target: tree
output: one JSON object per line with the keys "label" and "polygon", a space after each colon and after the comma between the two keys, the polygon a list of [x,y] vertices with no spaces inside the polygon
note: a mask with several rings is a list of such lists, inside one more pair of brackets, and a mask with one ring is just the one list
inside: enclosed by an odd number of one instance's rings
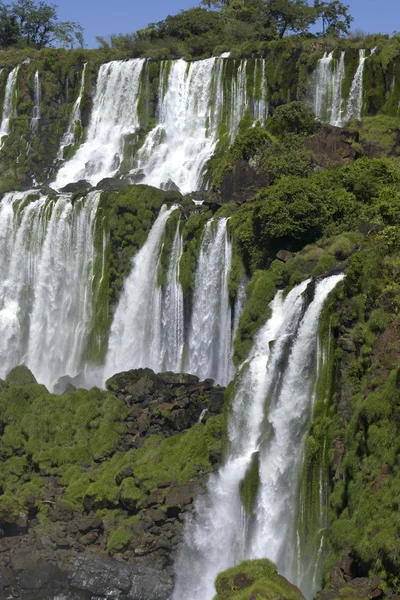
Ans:
{"label": "tree", "polygon": [[345,35],[349,33],[351,24],[354,19],[349,13],[349,7],[338,0],[334,0],[330,2],[324,2],[321,0],[315,0],[314,6],[318,16],[322,21],[322,35],[328,34],[337,35]]}
{"label": "tree", "polygon": [[3,48],[7,48],[13,45],[16,45],[19,39],[19,27],[15,16],[9,14],[7,8],[3,6],[0,6],[0,46]]}
{"label": "tree", "polygon": [[41,0],[17,0],[10,5],[0,4],[0,43],[5,47],[16,45],[40,48],[57,43],[62,46],[72,48],[76,42],[83,47],[83,28],[76,22],[59,22],[57,18],[57,6],[53,4],[48,4]]}
{"label": "tree", "polygon": [[309,6],[307,0],[267,0],[264,9],[266,21],[265,25],[270,29],[274,30],[279,38],[282,39],[286,33],[290,31],[294,33],[305,34],[308,30],[311,24],[315,23],[317,17],[317,13],[314,7]]}

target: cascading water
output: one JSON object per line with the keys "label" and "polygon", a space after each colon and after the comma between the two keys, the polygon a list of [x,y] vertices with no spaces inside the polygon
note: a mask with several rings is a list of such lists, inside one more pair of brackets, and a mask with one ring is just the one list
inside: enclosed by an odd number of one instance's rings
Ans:
{"label": "cascading water", "polygon": [[[250,121],[264,123],[267,115],[265,60],[255,59],[254,74],[249,72],[249,62],[245,60],[234,61],[233,72],[228,74],[227,61],[221,57],[187,63],[184,59],[161,63],[156,126],[148,133],[136,155],[132,157],[134,167],[130,174],[133,179],[158,187],[169,187],[172,181],[184,194],[199,189],[204,182],[204,169],[221,139],[221,127],[226,129],[224,145],[228,145],[234,141],[241,121],[248,110]],[[144,59],[114,61],[100,67],[93,109],[86,140],[73,157],[62,166],[55,181],[55,187],[60,188],[71,182],[84,178],[96,185],[102,178],[116,175],[124,158],[124,138],[138,131],[141,124],[138,112],[140,97],[147,78]],[[71,116],[70,126],[61,143],[58,158],[62,158],[64,147],[70,144],[75,122],[79,114],[80,94]],[[248,77],[254,77],[253,93],[248,93]],[[83,90],[83,72],[81,90]]]}
{"label": "cascading water", "polygon": [[[148,136],[139,152],[137,160],[137,170],[145,174],[144,183],[158,187],[172,180],[184,194],[200,188],[203,167],[214,151],[218,135],[219,113],[222,101],[221,78],[221,71],[218,67],[222,60],[213,58],[188,64],[184,59],[163,63],[161,70],[159,94],[158,123]],[[213,89],[216,99],[214,107],[212,101]]]}
{"label": "cascading water", "polygon": [[166,223],[175,206],[169,209],[163,206],[152,228],[145,244],[133,259],[132,271],[125,281],[124,287],[116,310],[111,328],[105,368],[105,374],[106,378],[119,371],[142,367],[148,367],[160,370],[161,338],[159,320],[161,311],[160,296],[157,292],[157,267]]}
{"label": "cascading water", "polygon": [[167,277],[167,284],[163,293],[159,287],[158,293],[161,294],[160,303],[161,308],[160,315],[160,338],[161,340],[160,371],[172,371],[179,372],[181,369],[182,354],[184,345],[184,301],[182,288],[179,279],[180,273],[180,269],[179,265],[183,250],[183,246],[182,237],[180,231],[180,223],[178,222],[176,233],[174,238]]}
{"label": "cascading water", "polygon": [[146,59],[135,59],[127,61],[114,61],[101,65],[99,72],[91,117],[86,140],[79,148],[74,156],[62,166],[56,178],[54,185],[58,190],[71,182],[85,179],[95,185],[103,178],[114,176],[117,172],[123,157],[124,145],[124,136],[135,132],[139,126],[139,118],[137,110],[142,70]]}
{"label": "cascading water", "polygon": [[2,138],[9,134],[10,123],[10,119],[14,116],[15,111],[14,104],[14,99],[20,64],[9,73],[7,80],[3,106],[2,119],[0,126],[0,143],[2,142]]}
{"label": "cascading water", "polygon": [[317,68],[314,75],[313,92],[313,107],[316,118],[323,122],[327,122],[333,125],[340,126],[342,123],[342,87],[344,76],[344,52],[342,52],[339,61],[335,60],[333,57],[334,52],[329,53],[325,52],[323,57],[319,60]]}
{"label": "cascading water", "polygon": [[194,301],[188,339],[187,356],[184,371],[198,375],[200,379],[211,378],[222,385],[227,385],[232,378],[233,367],[231,342],[232,320],[228,289],[228,279],[231,267],[232,249],[227,230],[227,219],[209,220],[204,229],[196,274],[194,291],[193,295]]}
{"label": "cascading water", "polygon": [[[86,62],[83,66],[82,71],[80,87],[79,94],[73,106],[69,121],[68,128],[64,134],[61,140],[60,147],[57,156],[57,160],[64,160],[64,149],[69,146],[75,144],[75,131],[77,126],[77,122],[81,127],[81,105],[85,82],[85,76],[87,64]],[[68,91],[66,95],[68,98]]]}
{"label": "cascading water", "polygon": [[364,66],[366,59],[366,51],[362,49],[359,52],[359,64],[351,86],[349,97],[347,105],[346,115],[343,122],[346,122],[353,118],[360,119],[363,105],[363,82]]}
{"label": "cascading water", "polygon": [[72,204],[68,197],[60,197],[57,201],[41,196],[27,203],[27,193],[10,193],[5,196],[0,205],[0,361],[2,378],[13,367],[24,362],[32,370],[39,381],[51,386],[61,376],[66,374],[74,376],[84,367],[86,346],[91,326],[93,303],[94,226],[99,197],[97,192]]}
{"label": "cascading water", "polygon": [[[237,379],[228,428],[229,444],[227,461],[218,474],[210,477],[207,494],[197,500],[195,519],[187,524],[184,544],[177,561],[177,576],[173,600],[212,600],[214,593],[214,580],[218,573],[247,557],[267,557],[277,562],[280,570],[291,577],[291,556],[285,555],[285,545],[289,546],[294,523],[298,474],[305,434],[312,410],[312,388],[319,316],[326,298],[343,276],[328,277],[317,284],[314,299],[307,308],[305,304],[304,293],[309,282],[305,281],[294,289],[284,298],[279,291],[271,305],[271,317],[257,336],[252,350]],[[256,455],[259,462],[259,491],[249,515],[243,508],[240,491]]]}
{"label": "cascading water", "polygon": [[[146,243],[134,258],[132,270],[126,281],[112,324],[105,369],[105,378],[117,371],[148,366],[156,371],[171,370],[178,372],[182,370],[198,375],[200,379],[212,378],[221,385],[227,385],[234,375],[232,359],[232,313],[229,300],[228,279],[231,266],[232,250],[227,231],[227,219],[212,220],[207,222],[202,239],[195,280],[194,301],[190,323],[185,328],[182,290],[179,280],[179,264],[183,247],[178,224],[173,243],[165,288],[158,285],[157,276],[165,225],[174,207],[168,210],[163,207],[150,233]],[[242,293],[236,308],[239,317],[244,299]],[[184,346],[186,358],[182,365]],[[185,344],[185,329],[189,330]]]}
{"label": "cascading water", "polygon": [[36,71],[34,77],[34,103],[32,117],[30,125],[31,130],[35,133],[38,128],[41,116],[40,103],[41,105],[41,92],[39,75],[39,71]]}

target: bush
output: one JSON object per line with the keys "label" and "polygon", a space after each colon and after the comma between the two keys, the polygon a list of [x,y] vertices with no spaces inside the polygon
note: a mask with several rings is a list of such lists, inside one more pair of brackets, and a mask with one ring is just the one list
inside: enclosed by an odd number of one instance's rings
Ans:
{"label": "bush", "polygon": [[312,135],[316,130],[318,125],[311,112],[309,112],[302,102],[294,101],[277,107],[273,115],[267,120],[267,128],[274,136],[281,137],[288,133],[295,133],[304,136]]}

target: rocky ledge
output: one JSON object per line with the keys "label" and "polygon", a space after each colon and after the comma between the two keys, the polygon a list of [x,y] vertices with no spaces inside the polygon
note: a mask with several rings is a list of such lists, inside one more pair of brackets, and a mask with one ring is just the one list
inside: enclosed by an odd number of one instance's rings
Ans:
{"label": "rocky ledge", "polygon": [[[145,600],[161,600],[169,598],[172,589],[173,561],[182,537],[184,520],[193,509],[194,498],[204,487],[208,474],[219,465],[222,443],[222,416],[224,389],[214,386],[211,380],[200,382],[196,376],[168,373],[156,374],[148,368],[117,374],[108,381],[109,392],[98,392],[103,403],[111,401],[122,408],[123,414],[119,438],[112,446],[88,463],[79,464],[80,473],[94,483],[75,500],[70,491],[75,481],[66,486],[66,477],[62,468],[40,466],[29,452],[29,438],[26,448],[17,451],[27,459],[29,467],[23,476],[29,483],[40,476],[40,497],[27,498],[19,510],[4,509],[5,490],[0,489],[0,599],[42,600],[56,596],[76,600],[107,598]],[[158,473],[146,473],[149,451],[155,463],[161,459],[155,452],[164,444],[175,445],[171,438],[193,449],[193,438],[202,440],[201,453],[207,452],[206,461],[191,465],[191,457],[185,457],[184,470],[167,463],[164,482]],[[24,371],[19,371],[20,381],[10,379],[6,390],[10,391],[10,384],[21,383],[13,389],[13,394],[24,394],[29,400],[31,391],[38,388],[57,406],[92,393],[80,390],[56,397],[40,386]],[[105,492],[100,478],[100,492],[91,493],[97,477],[104,477]],[[115,465],[124,460],[129,463],[119,470]],[[139,459],[145,462],[145,471],[139,471]],[[7,427],[0,422],[0,439]],[[32,409],[39,400],[30,400]],[[15,482],[15,495],[20,493]],[[171,454],[171,463],[177,455]]]}

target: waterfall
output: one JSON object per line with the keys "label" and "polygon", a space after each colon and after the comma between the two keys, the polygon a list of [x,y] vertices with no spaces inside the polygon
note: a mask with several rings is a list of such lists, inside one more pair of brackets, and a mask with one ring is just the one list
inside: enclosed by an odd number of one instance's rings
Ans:
{"label": "waterfall", "polygon": [[[156,125],[141,141],[141,146],[133,158],[134,167],[129,175],[134,179],[153,186],[167,188],[174,183],[184,194],[199,189],[204,183],[205,166],[223,137],[225,146],[233,142],[239,130],[240,123],[246,114],[250,114],[250,121],[264,123],[267,115],[267,94],[265,60],[259,59],[255,61],[254,75],[250,75],[247,60],[234,61],[233,72],[228,69],[226,59],[211,58],[205,60],[189,62],[182,59],[162,62],[160,68]],[[62,166],[56,178],[55,187],[60,188],[71,182],[86,178],[94,185],[104,178],[117,175],[124,156],[124,137],[139,131],[140,125],[138,110],[145,63],[144,58],[125,61],[113,61],[100,67],[93,107],[86,140],[71,159]],[[58,158],[62,158],[64,147],[70,144],[74,125],[79,114],[80,97],[78,99],[71,117],[69,128],[61,143]],[[254,80],[254,92],[248,92],[248,79],[252,76]]]}
{"label": "waterfall", "polygon": [[363,81],[364,65],[366,58],[366,51],[362,48],[359,52],[359,64],[351,86],[349,97],[347,105],[346,115],[343,121],[346,122],[353,118],[356,119],[360,119],[363,105]]}
{"label": "waterfall", "polygon": [[[160,351],[161,343],[160,334],[161,296],[157,289],[157,275],[159,258],[165,226],[169,216],[176,207],[168,209],[163,206],[150,232],[146,242],[134,258],[131,272],[125,281],[124,286],[114,317],[110,334],[105,369],[106,378],[119,371],[142,367],[149,367],[160,370]],[[175,249],[177,255],[180,250]]]}
{"label": "waterfall", "polygon": [[39,71],[36,71],[34,77],[34,101],[33,112],[30,127],[34,134],[37,130],[41,116],[40,106],[41,102],[41,93],[39,75]]}
{"label": "waterfall", "polygon": [[[84,63],[82,70],[81,80],[79,94],[73,106],[69,121],[68,128],[62,137],[59,150],[57,156],[58,160],[64,160],[64,151],[65,147],[70,146],[75,144],[75,129],[78,122],[81,126],[81,110],[80,110],[84,88],[85,82],[85,75],[87,64],[88,63]],[[68,98],[68,92],[66,96]]]}
{"label": "waterfall", "polygon": [[213,58],[205,60],[188,63],[183,60],[167,61],[163,63],[161,68],[158,112],[159,116],[158,123],[147,137],[137,157],[137,170],[145,174],[144,183],[158,187],[172,180],[184,194],[200,188],[204,165],[214,152],[218,135],[219,116],[222,102],[222,70],[223,60]]}
{"label": "waterfall", "polygon": [[319,60],[317,68],[314,75],[314,83],[313,106],[314,112],[317,119],[323,122],[327,122],[333,125],[340,126],[342,123],[342,106],[343,102],[342,95],[342,87],[344,76],[344,52],[341,52],[339,62],[333,58],[334,52],[329,53],[325,52],[323,57]]}
{"label": "waterfall", "polygon": [[179,279],[180,273],[179,265],[183,250],[183,246],[182,237],[180,231],[180,223],[178,222],[176,233],[174,238],[167,277],[167,284],[160,303],[161,307],[160,321],[161,333],[161,353],[159,363],[159,370],[177,372],[181,371],[181,363],[184,344],[184,325],[183,292]]}
{"label": "waterfall", "polygon": [[265,60],[261,59],[255,59],[253,92],[253,97],[252,116],[254,123],[258,122],[264,127],[268,112],[268,106],[266,98],[267,88]]}
{"label": "waterfall", "polygon": [[0,143],[4,136],[9,134],[10,123],[10,119],[15,116],[14,99],[20,64],[9,73],[7,80],[3,106],[2,119],[0,126]]}
{"label": "waterfall", "polygon": [[232,371],[232,353],[231,344],[232,318],[229,299],[228,286],[228,279],[231,267],[232,249],[227,230],[227,219],[209,220],[204,229],[195,280],[193,297],[194,301],[188,339],[188,345],[185,371],[197,375],[201,379],[211,378],[222,385],[227,385],[231,379]]}
{"label": "waterfall", "polygon": [[[234,375],[232,359],[232,313],[229,300],[228,285],[232,251],[227,231],[227,219],[207,221],[202,238],[195,279],[194,298],[191,320],[185,327],[182,290],[179,280],[179,265],[183,249],[182,238],[178,224],[173,243],[165,287],[160,286],[157,277],[165,225],[174,207],[168,210],[163,207],[143,247],[133,259],[132,271],[126,280],[112,324],[105,368],[105,378],[118,371],[148,366],[156,371],[171,370],[177,372],[183,371],[198,375],[200,379],[212,378],[221,385],[227,385]],[[238,316],[242,309],[243,293],[237,303]]]}
{"label": "waterfall", "polygon": [[93,108],[87,134],[87,139],[79,148],[73,157],[62,166],[58,173],[54,186],[58,189],[72,182],[84,179],[95,185],[103,178],[114,176],[118,171],[119,166],[123,158],[124,144],[124,136],[135,132],[139,127],[139,118],[137,110],[142,69],[146,59],[134,59],[126,61],[114,61],[101,65],[98,76],[96,91],[93,102]]}
{"label": "waterfall", "polygon": [[68,197],[62,196],[57,200],[37,195],[29,202],[28,193],[8,193],[0,204],[0,361],[2,378],[13,367],[23,362],[31,369],[39,381],[51,386],[61,376],[66,374],[74,376],[84,367],[86,346],[91,326],[91,320],[94,300],[92,287],[94,255],[94,224],[100,195],[96,192],[72,204]]}
{"label": "waterfall", "polygon": [[[214,581],[217,574],[245,558],[267,557],[276,562],[281,572],[292,578],[290,553],[285,556],[285,547],[291,546],[290,536],[294,527],[298,474],[305,434],[311,417],[315,357],[318,334],[318,321],[325,299],[343,276],[328,277],[317,284],[313,301],[306,308],[304,296],[308,280],[297,286],[285,298],[279,291],[271,304],[271,317],[257,335],[248,360],[237,377],[228,426],[229,443],[227,460],[217,475],[211,475],[208,486],[208,493],[197,500],[195,517],[187,523],[184,543],[176,563],[177,576],[173,599],[211,600],[215,594]],[[241,502],[240,490],[255,456],[259,457],[259,490],[254,499],[253,514],[246,514]]]}

